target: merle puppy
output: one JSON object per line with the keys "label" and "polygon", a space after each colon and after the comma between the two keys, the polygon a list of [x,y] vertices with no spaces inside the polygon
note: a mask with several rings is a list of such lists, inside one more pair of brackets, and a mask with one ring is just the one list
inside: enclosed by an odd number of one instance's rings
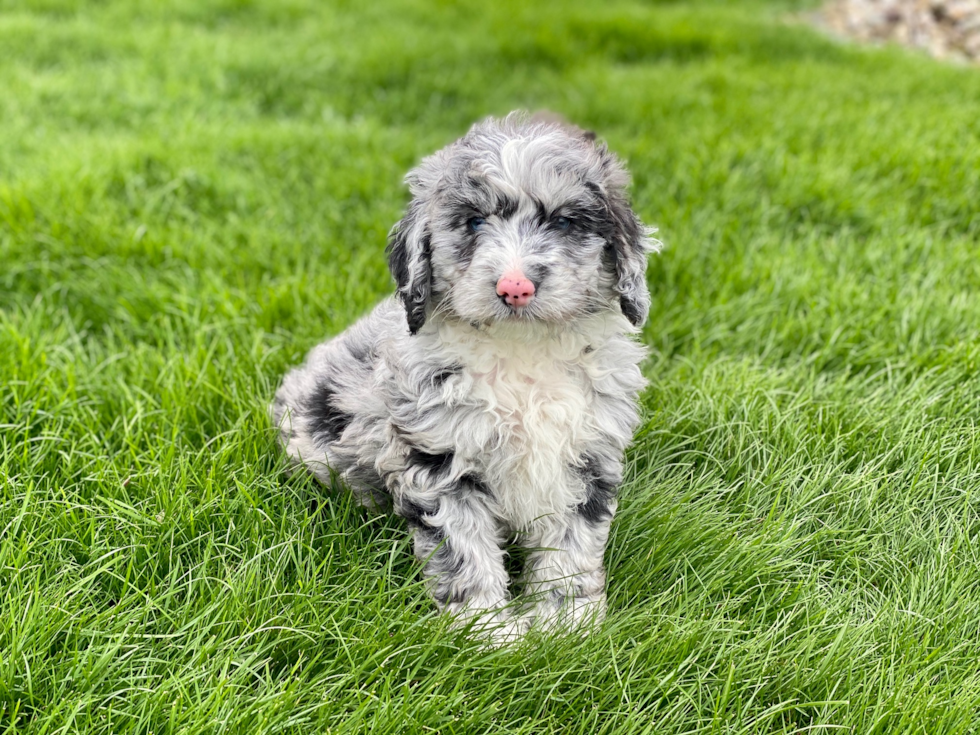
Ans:
{"label": "merle puppy", "polygon": [[[407,177],[413,199],[389,238],[388,259],[398,291],[342,334],[312,349],[304,365],[287,374],[271,408],[284,448],[293,460],[326,483],[334,472],[368,505],[390,505],[412,528],[415,548],[437,605],[506,639],[519,635],[533,621],[545,628],[601,619],[605,606],[603,557],[622,473],[622,457],[638,421],[637,396],[645,383],[638,366],[646,351],[631,338],[648,315],[649,299],[645,276],[647,254],[656,244],[631,209],[625,191],[629,178],[621,163],[593,135],[561,123],[514,114],[475,125],[464,137],[424,160]],[[511,539],[529,548],[522,580],[533,609],[520,615],[511,613],[504,545]]]}

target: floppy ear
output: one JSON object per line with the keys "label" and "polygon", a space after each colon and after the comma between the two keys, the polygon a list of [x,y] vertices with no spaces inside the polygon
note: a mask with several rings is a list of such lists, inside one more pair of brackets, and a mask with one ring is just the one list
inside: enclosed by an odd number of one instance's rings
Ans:
{"label": "floppy ear", "polygon": [[387,252],[389,267],[396,282],[396,292],[404,307],[410,332],[415,335],[425,322],[431,288],[430,235],[423,213],[423,203],[417,198],[412,201],[403,217],[390,231]]}
{"label": "floppy ear", "polygon": [[647,235],[646,229],[632,210],[624,194],[619,192],[610,197],[609,212],[611,223],[611,243],[615,256],[615,267],[617,279],[616,289],[620,296],[620,304],[623,313],[634,326],[641,326],[646,320],[650,306],[650,296],[646,280],[647,254],[654,249]]}
{"label": "floppy ear", "polygon": [[601,194],[606,212],[605,235],[608,248],[612,251],[615,268],[616,282],[615,288],[619,295],[622,312],[634,326],[641,326],[647,318],[650,306],[650,296],[646,281],[647,256],[659,243],[648,236],[656,230],[647,230],[632,209],[625,191],[630,177],[614,155],[608,152],[604,145],[597,144],[597,150],[602,159],[601,165],[605,175]]}

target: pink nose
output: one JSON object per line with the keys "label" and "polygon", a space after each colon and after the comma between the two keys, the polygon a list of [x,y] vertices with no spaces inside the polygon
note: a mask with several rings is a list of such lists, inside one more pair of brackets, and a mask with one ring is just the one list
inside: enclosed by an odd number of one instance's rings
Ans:
{"label": "pink nose", "polygon": [[535,293],[535,286],[520,270],[514,270],[503,274],[496,284],[496,294],[503,298],[507,304],[513,307],[524,307],[531,301]]}

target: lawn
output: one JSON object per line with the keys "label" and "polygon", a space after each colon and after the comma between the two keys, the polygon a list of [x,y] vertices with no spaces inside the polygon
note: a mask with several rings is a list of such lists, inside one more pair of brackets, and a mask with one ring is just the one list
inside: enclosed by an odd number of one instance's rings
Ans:
{"label": "lawn", "polygon": [[[980,125],[980,69],[946,65],[897,49],[862,49],[833,41],[791,18],[806,4],[790,2],[477,2],[258,0],[0,2],[0,733],[795,733],[980,733]],[[400,178],[419,158],[458,136],[476,119],[520,107],[550,109],[596,131],[630,163],[636,209],[666,244],[647,272],[653,294],[644,410],[607,555],[610,615],[588,639],[532,637],[516,648],[489,649],[448,629],[425,594],[402,521],[354,507],[344,491],[286,475],[265,408],[285,370],[393,289],[382,252],[387,232],[408,199]]]}

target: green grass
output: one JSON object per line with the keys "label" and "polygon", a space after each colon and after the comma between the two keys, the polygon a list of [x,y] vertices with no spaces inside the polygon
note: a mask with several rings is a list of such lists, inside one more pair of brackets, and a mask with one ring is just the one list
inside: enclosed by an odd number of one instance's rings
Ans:
{"label": "green grass", "polygon": [[[801,7],[791,2],[464,3],[263,1],[93,2],[0,0],[0,716],[0,733],[332,732],[337,733],[980,733],[980,213],[980,73],[893,49],[869,50],[840,45],[786,18]],[[516,649],[489,650],[447,629],[424,594],[401,520],[374,516],[303,477],[287,478],[264,409],[282,373],[319,340],[342,329],[392,289],[382,254],[386,232],[407,200],[400,178],[417,159],[461,134],[472,121],[518,107],[553,109],[598,132],[630,162],[636,207],[667,244],[649,268],[654,307],[643,338],[651,347],[644,415],[608,552],[610,616],[588,640],[534,638]]]}

